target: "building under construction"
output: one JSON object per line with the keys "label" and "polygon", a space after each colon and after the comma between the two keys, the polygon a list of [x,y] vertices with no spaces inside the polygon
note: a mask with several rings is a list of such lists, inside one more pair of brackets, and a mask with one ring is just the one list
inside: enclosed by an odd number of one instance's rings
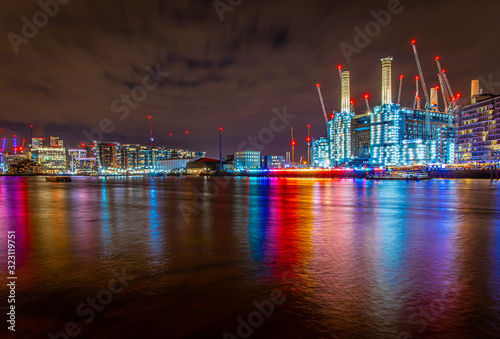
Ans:
{"label": "building under construction", "polygon": [[[401,102],[401,96],[403,76],[400,76],[399,92],[397,103],[393,99],[392,72],[393,57],[387,57],[382,59],[381,83],[382,87],[381,104],[370,111],[367,96],[365,96],[368,110],[366,114],[355,116],[350,94],[350,73],[339,68],[339,72],[341,83],[341,109],[339,113],[333,112],[327,122],[328,130],[327,134],[331,166],[350,164],[368,163],[380,166],[393,166],[423,164],[453,163],[455,159],[455,142],[454,113],[457,108],[457,99],[454,95],[445,73],[442,69],[438,58],[436,58],[440,86],[432,87],[428,93],[416,48],[415,41],[411,41],[419,74],[416,78],[416,91],[412,107],[402,107]],[[439,108],[438,89],[441,89],[444,111]],[[319,85],[318,90],[325,117],[327,116]],[[422,107],[420,95],[420,85],[424,94],[425,100],[424,107]],[[319,159],[315,158],[313,153],[313,164],[320,163]]]}

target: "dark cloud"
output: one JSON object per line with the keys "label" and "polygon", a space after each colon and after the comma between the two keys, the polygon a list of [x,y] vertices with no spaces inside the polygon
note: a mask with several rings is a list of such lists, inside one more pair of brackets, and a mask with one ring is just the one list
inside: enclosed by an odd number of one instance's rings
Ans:
{"label": "dark cloud", "polygon": [[[497,42],[500,34],[496,26],[499,2],[491,0],[475,3],[468,1],[401,1],[402,13],[393,16],[389,24],[348,63],[338,46],[343,42],[353,44],[355,27],[364,28],[373,18],[371,12],[386,9],[389,1],[282,1],[244,0],[220,21],[212,1],[81,1],[74,0],[60,7],[58,14],[15,54],[6,35],[10,32],[20,34],[23,16],[30,18],[40,9],[36,1],[2,1],[0,21],[4,36],[0,44],[0,87],[2,95],[0,114],[2,137],[15,133],[29,138],[29,123],[44,127],[43,134],[60,134],[70,146],[85,138],[81,131],[96,129],[103,118],[111,119],[116,129],[105,139],[148,144],[149,137],[147,116],[152,114],[157,144],[206,150],[217,155],[218,127],[224,126],[225,153],[232,153],[239,143],[268,125],[274,108],[284,108],[298,116],[292,121],[299,142],[305,138],[308,123],[312,124],[315,138],[325,134],[325,127],[314,84],[321,83],[327,107],[331,110],[339,106],[339,84],[336,66],[341,63],[352,74],[352,95],[358,101],[356,112],[363,113],[362,95],[368,91],[372,96],[372,105],[378,104],[380,93],[380,58],[390,55],[394,56],[394,80],[400,72],[406,75],[403,102],[411,102],[414,89],[413,79],[416,69],[409,41],[416,37],[428,85],[438,82],[434,56],[440,54],[454,88],[468,94],[470,80],[480,75],[500,80]],[[157,66],[170,74],[158,88],[148,93],[146,99],[123,120],[111,108],[111,103],[142,83],[148,66]],[[288,148],[290,134],[288,130],[277,135],[274,143],[266,148],[265,153],[284,153]],[[301,142],[298,152],[305,155],[305,145]]]}

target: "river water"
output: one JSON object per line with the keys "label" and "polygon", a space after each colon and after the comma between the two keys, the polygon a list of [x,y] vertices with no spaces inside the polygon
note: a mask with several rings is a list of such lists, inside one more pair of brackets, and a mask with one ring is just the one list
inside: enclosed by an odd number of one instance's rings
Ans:
{"label": "river water", "polygon": [[[500,338],[500,183],[477,180],[435,180],[424,182],[371,182],[362,180],[233,178],[215,180],[210,178],[107,178],[77,177],[70,183],[48,183],[41,177],[17,178],[0,176],[0,273],[2,297],[0,303],[2,318],[1,337],[32,338],[143,338]],[[10,229],[16,233],[16,333],[7,330],[7,233]]]}

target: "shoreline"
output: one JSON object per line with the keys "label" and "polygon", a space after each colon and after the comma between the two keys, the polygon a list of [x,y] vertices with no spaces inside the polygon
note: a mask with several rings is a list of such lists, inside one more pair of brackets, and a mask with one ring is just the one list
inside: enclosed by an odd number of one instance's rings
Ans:
{"label": "shoreline", "polygon": [[[284,171],[274,171],[258,173],[241,173],[221,172],[213,174],[203,174],[199,176],[214,177],[248,177],[271,178],[317,178],[340,179],[364,179],[371,172],[351,170],[321,170],[317,171],[297,170],[286,170]],[[432,179],[480,179],[497,180],[497,174],[488,170],[437,170],[427,172]],[[60,176],[83,177],[138,177],[138,176],[151,178],[160,177],[179,177],[179,175],[167,175],[161,176],[137,175],[124,175],[120,176],[116,175],[62,175]],[[59,176],[52,174],[40,174],[24,175],[0,174],[0,177],[8,177]],[[198,175],[181,175],[181,177],[195,177]]]}

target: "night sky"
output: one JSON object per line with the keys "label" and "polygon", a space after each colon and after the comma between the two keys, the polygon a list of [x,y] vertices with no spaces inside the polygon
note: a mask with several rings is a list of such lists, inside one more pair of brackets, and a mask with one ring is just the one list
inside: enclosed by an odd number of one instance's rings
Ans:
{"label": "night sky", "polygon": [[[9,32],[22,36],[23,16],[33,23],[33,15],[42,9],[37,1],[2,1],[0,15],[3,37],[0,44],[0,84],[1,92],[0,121],[1,137],[12,138],[13,134],[29,139],[29,124],[35,125],[35,135],[47,137],[59,133],[68,148],[88,139],[82,131],[96,130],[103,119],[112,125],[113,133],[103,133],[103,140],[149,144],[148,114],[152,116],[156,145],[208,151],[209,156],[218,156],[218,128],[224,126],[224,154],[234,153],[239,144],[269,125],[276,109],[295,115],[286,129],[275,134],[273,142],[265,146],[263,154],[284,154],[290,146],[290,127],[294,127],[298,144],[298,155],[306,155],[306,125],[310,123],[313,138],[327,135],[315,84],[320,82],[328,111],[339,110],[339,79],[336,65],[341,64],[351,72],[352,95],[356,102],[356,114],[364,113],[363,93],[370,93],[372,106],[380,103],[380,58],[393,55],[394,97],[397,97],[398,74],[406,75],[403,102],[410,105],[414,95],[414,78],[417,73],[410,42],[416,39],[428,86],[436,85],[438,81],[434,56],[439,55],[455,91],[469,95],[471,79],[481,77],[499,82],[483,84],[484,92],[500,92],[499,39],[498,23],[500,4],[499,0],[475,1],[401,1],[397,14],[392,14],[389,23],[370,39],[368,45],[352,55],[350,64],[340,49],[342,42],[354,46],[355,27],[362,29],[374,18],[371,13],[387,9],[391,1],[343,1],[321,0],[296,1],[232,0],[232,6],[225,0],[219,1],[233,10],[224,12],[222,22],[212,1],[134,1],[72,0],[62,6],[33,37],[18,45],[16,54],[8,36]],[[125,117],[122,111],[112,110],[111,104],[144,83],[148,66],[169,73],[157,88],[148,91],[145,98]]]}

